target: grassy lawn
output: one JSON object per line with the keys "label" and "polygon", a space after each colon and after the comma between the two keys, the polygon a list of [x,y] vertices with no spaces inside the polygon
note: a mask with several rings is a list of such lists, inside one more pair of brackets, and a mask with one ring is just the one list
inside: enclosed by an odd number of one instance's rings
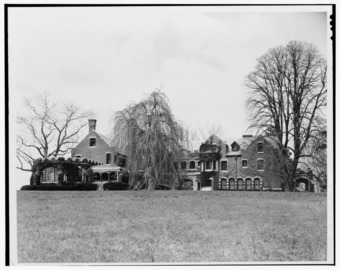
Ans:
{"label": "grassy lawn", "polygon": [[208,192],[182,191],[18,191],[18,263],[33,263],[42,262],[46,263],[153,262],[223,262],[290,261],[326,261],[327,241],[326,195],[309,193],[232,192],[212,191]]}

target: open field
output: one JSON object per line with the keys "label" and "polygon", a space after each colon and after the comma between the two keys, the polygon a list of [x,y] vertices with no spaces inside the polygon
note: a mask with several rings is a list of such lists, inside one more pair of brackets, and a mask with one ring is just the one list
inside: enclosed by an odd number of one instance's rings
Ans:
{"label": "open field", "polygon": [[238,192],[212,191],[208,192],[182,191],[18,191],[18,263],[43,263],[134,262],[205,262],[298,261],[326,261],[327,243],[326,194],[300,193]]}

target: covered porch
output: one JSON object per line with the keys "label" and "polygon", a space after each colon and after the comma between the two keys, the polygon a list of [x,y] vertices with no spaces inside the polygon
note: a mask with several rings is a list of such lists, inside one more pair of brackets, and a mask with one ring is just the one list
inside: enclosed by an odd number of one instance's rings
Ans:
{"label": "covered porch", "polygon": [[107,164],[109,165],[100,165],[92,166],[91,168],[93,172],[92,180],[95,182],[106,182],[108,181],[119,182],[120,177],[121,173],[121,167],[113,165]]}

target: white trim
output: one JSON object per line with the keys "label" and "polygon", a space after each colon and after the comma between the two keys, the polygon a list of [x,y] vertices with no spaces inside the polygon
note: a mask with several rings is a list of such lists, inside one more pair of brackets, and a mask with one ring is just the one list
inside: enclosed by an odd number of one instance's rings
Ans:
{"label": "white trim", "polygon": [[[242,159],[241,162],[241,167],[244,168],[248,168],[248,159]],[[242,164],[243,161],[247,161],[247,166],[244,167]]]}
{"label": "white trim", "polygon": [[[265,171],[265,167],[264,158],[257,158],[257,171]],[[263,160],[263,169],[258,169],[258,162],[259,160]]]}

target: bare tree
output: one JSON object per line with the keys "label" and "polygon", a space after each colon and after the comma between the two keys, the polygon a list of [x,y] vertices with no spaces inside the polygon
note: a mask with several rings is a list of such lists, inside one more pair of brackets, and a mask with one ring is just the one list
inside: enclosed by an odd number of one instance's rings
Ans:
{"label": "bare tree", "polygon": [[[280,46],[269,50],[268,53],[258,59],[256,70],[247,76],[245,84],[250,89],[247,105],[250,118],[250,129],[257,129],[259,133],[266,133],[276,137],[279,145],[280,151],[279,159],[282,164],[282,171],[286,189],[292,189],[292,185],[295,174],[300,158],[311,154],[306,152],[306,146],[319,128],[320,124],[324,119],[323,110],[327,103],[327,67],[326,62],[321,56],[318,51],[312,44],[296,41],[291,41],[285,46]],[[289,159],[289,154],[291,154],[291,162]]]}
{"label": "bare tree", "polygon": [[27,115],[17,117],[18,132],[17,133],[17,158],[20,165],[16,168],[26,171],[32,171],[33,161],[39,157],[43,158],[67,154],[78,141],[80,132],[87,123],[87,119],[90,115],[90,112],[81,112],[80,108],[76,107],[74,104],[66,103],[61,107],[51,101],[50,96],[45,92],[40,95],[37,99],[33,101],[26,99],[25,104],[27,111]]}
{"label": "bare tree", "polygon": [[306,147],[306,152],[311,154],[302,160],[308,169],[312,169],[313,175],[323,189],[327,189],[327,132],[325,127],[320,128],[319,132],[314,135]]}
{"label": "bare tree", "polygon": [[118,150],[127,155],[127,168],[129,172],[129,184],[134,189],[154,189],[159,185],[168,185],[171,189],[175,189],[178,185],[179,181],[177,169],[175,163],[182,155],[182,151],[184,143],[185,133],[182,127],[176,122],[168,104],[168,100],[164,93],[157,90],[144,100],[136,104],[132,104],[123,110],[116,113],[114,118],[115,122],[113,133],[115,144]]}

